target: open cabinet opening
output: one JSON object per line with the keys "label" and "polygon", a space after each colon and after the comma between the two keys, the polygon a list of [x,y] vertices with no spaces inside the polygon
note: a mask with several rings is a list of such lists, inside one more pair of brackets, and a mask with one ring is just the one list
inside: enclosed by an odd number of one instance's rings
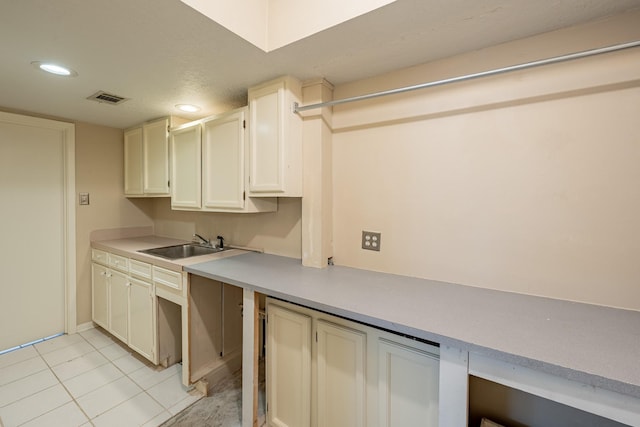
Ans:
{"label": "open cabinet opening", "polygon": [[469,376],[469,427],[481,427],[482,417],[504,427],[622,427],[626,425],[560,403],[524,392],[516,389],[474,376]]}
{"label": "open cabinet opening", "polygon": [[182,337],[181,306],[158,296],[157,303],[158,346],[159,364],[166,367],[182,361]]}
{"label": "open cabinet opening", "polygon": [[190,278],[189,301],[189,312],[190,370],[189,374],[190,382],[206,381],[210,390],[218,382],[233,375],[241,369],[242,357],[242,330],[243,292],[241,288],[198,276],[192,274]]}

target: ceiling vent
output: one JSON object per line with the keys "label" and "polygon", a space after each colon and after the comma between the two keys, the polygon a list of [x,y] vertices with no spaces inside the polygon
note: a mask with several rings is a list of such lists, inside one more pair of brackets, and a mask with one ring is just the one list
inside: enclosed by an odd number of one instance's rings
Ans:
{"label": "ceiling vent", "polygon": [[88,97],[87,99],[92,100],[99,102],[113,105],[117,105],[122,103],[128,100],[130,98],[125,98],[120,96],[104,92],[105,91],[99,91],[94,94]]}

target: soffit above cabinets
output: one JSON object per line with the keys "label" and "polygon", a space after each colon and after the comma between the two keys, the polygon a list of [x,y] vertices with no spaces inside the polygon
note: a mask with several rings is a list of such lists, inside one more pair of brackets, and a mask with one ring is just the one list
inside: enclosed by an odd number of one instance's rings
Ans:
{"label": "soffit above cabinets", "polygon": [[[242,2],[219,0],[210,2],[226,9],[227,17],[217,22],[189,7],[187,1],[195,5],[197,0],[98,0],[72,1],[23,0],[0,2],[0,39],[12,41],[3,44],[0,65],[0,108],[30,112],[120,128],[124,128],[159,117],[177,114],[192,119],[217,114],[247,104],[247,88],[283,75],[291,75],[303,81],[322,77],[337,85],[382,74],[390,71],[625,12],[640,7],[639,0],[540,0],[533,2],[502,0],[379,0],[352,2],[355,6],[341,14],[333,0],[310,2],[321,7],[303,9],[293,0],[249,0]],[[252,39],[245,34],[239,36],[228,29],[252,20],[263,20],[264,15],[251,11],[251,7],[272,12],[268,21],[271,39]],[[34,61],[58,61],[76,70],[79,75],[72,79],[42,73],[30,65]],[[86,100],[99,90],[126,96],[128,101],[118,106]],[[203,107],[198,113],[178,113],[174,105],[182,103],[194,104]],[[312,18],[296,15],[311,12]]]}

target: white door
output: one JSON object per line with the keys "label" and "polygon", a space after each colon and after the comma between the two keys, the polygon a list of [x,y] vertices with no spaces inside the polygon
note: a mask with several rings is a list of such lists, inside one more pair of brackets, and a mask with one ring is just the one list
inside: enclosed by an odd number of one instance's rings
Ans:
{"label": "white door", "polygon": [[0,270],[2,274],[0,284],[0,325],[4,325],[0,339],[0,350],[9,348],[63,332],[67,323],[75,332],[75,304],[65,305],[66,289],[72,296],[68,301],[75,302],[75,254],[73,182],[73,147],[74,125],[0,112],[0,237]]}

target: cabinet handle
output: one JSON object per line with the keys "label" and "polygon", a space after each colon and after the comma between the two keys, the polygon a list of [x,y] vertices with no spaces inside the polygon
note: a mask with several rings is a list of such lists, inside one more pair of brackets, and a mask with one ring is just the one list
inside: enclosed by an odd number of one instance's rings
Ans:
{"label": "cabinet handle", "polygon": [[102,276],[106,275],[106,272],[102,271],[104,272],[100,272],[100,275],[104,275]]}

